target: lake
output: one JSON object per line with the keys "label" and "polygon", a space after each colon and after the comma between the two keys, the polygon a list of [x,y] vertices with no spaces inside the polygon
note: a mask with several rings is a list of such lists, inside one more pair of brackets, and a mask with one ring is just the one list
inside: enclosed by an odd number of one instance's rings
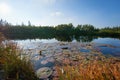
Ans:
{"label": "lake", "polygon": [[[34,69],[37,75],[39,73],[44,73],[44,74],[40,74],[42,80],[42,77],[43,79],[45,74],[47,77],[45,77],[51,79],[51,77],[48,77],[50,75],[55,76],[55,72],[54,68],[56,64],[58,65],[62,65],[62,61],[63,62],[68,59],[72,60],[74,63],[72,64],[75,64],[80,61],[86,61],[94,59],[95,56],[95,60],[102,60],[101,56],[105,55],[106,59],[108,57],[114,56],[120,58],[120,39],[114,38],[103,38],[97,37],[99,38],[93,37],[95,38],[85,37],[79,37],[79,38],[68,40],[67,39],[61,40],[57,40],[56,38],[50,39],[35,39],[15,40],[10,40],[16,43],[25,53],[23,53],[21,54],[21,58],[25,56],[31,57],[30,58],[30,59],[33,65]],[[50,74],[48,74],[48,69],[50,72]]]}
{"label": "lake", "polygon": [[[110,55],[118,57],[119,55],[120,57],[120,39],[114,38],[93,38],[92,40],[90,39],[89,41],[89,39],[85,37],[84,39],[84,37],[80,37],[79,40],[74,39],[69,43],[77,43],[75,42],[84,43],[94,43],[94,49],[99,51],[106,55]],[[58,41],[58,40],[54,38],[52,39],[33,39],[19,40],[11,40],[17,43],[21,48],[26,49],[33,49],[37,48],[38,43],[39,44],[43,44],[39,46],[41,46],[45,44],[51,44],[63,42],[69,42],[67,41]]]}

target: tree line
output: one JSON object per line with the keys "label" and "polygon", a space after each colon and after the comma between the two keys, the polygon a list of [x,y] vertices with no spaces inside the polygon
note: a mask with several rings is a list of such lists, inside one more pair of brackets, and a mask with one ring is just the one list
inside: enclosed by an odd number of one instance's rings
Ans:
{"label": "tree line", "polygon": [[33,38],[47,39],[56,38],[61,39],[65,37],[67,40],[67,38],[72,40],[74,37],[77,38],[80,36],[94,36],[109,37],[119,37],[120,35],[120,26],[110,27],[100,28],[102,29],[98,28],[94,27],[94,26],[89,24],[81,25],[73,26],[73,24],[72,23],[66,24],[62,24],[55,26],[37,26],[31,25],[30,21],[29,20],[28,25],[20,24],[22,25],[12,25],[6,21],[0,20],[0,32],[2,32],[5,36],[6,37],[10,39],[12,39],[16,38],[21,39],[21,38],[23,39],[28,38],[35,39]]}

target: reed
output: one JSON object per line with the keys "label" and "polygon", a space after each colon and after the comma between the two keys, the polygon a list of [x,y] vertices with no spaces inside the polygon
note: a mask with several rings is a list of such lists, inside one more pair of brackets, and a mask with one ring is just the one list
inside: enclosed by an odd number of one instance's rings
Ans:
{"label": "reed", "polygon": [[0,46],[0,70],[4,71],[3,74],[3,76],[2,77],[6,80],[38,80],[38,78],[37,78],[34,70],[33,67],[32,62],[31,64],[30,60],[27,60],[29,59],[25,57],[21,59],[20,55],[21,55],[22,52],[21,51],[17,46],[17,45],[11,42],[7,42],[9,43],[5,43],[4,45]]}
{"label": "reed", "polygon": [[[54,80],[120,80],[120,60],[117,58],[112,57],[108,58],[104,58],[104,60],[94,60],[96,59],[92,60],[94,59],[88,60],[86,63],[85,60],[80,60],[80,62],[75,65],[69,65],[69,63],[74,64],[72,63],[76,63],[71,61],[72,60],[63,61],[63,64],[67,63],[66,64],[68,65],[61,65],[63,66],[56,65],[56,67],[55,68],[58,74],[58,75],[57,79],[55,76]],[[98,56],[102,58],[105,56]]]}

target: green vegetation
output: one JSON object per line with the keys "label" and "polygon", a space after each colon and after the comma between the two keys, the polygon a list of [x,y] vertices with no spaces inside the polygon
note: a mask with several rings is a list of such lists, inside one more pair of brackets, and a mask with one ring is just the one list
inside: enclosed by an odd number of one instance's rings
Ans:
{"label": "green vegetation", "polygon": [[75,35],[82,36],[80,35],[84,36],[82,35],[86,36],[87,35],[93,36],[91,35],[97,35],[99,31],[99,29],[97,29],[92,25],[78,25],[75,29]]}
{"label": "green vegetation", "polygon": [[[25,24],[19,25],[11,25],[5,21],[1,20],[0,23],[0,67],[0,71],[3,71],[3,75],[2,77],[6,80],[38,80],[38,79],[35,74],[35,72],[33,68],[33,66],[28,58],[24,57],[25,58],[21,58],[21,53],[22,53],[16,44],[12,43],[8,42],[10,43],[3,44],[2,42],[4,39],[4,38],[2,34],[6,35],[4,36],[11,39],[25,39],[29,38],[33,39],[37,38],[44,39],[42,38],[48,39],[55,38],[61,41],[61,40],[66,41],[72,41],[74,37],[78,41],[80,41],[80,39],[87,41],[92,40],[92,37],[98,38],[95,36],[107,37],[105,36],[112,37],[119,37],[120,35],[120,26],[110,28],[110,27],[99,29],[96,28],[92,25],[79,25],[75,27],[71,24],[73,23],[68,24],[64,24],[58,25],[54,27],[50,26],[34,26],[29,22],[28,26],[24,25]],[[79,52],[78,55],[76,57],[77,59],[72,58],[74,60],[71,60],[71,58],[68,58],[63,59],[61,66],[56,64],[55,70],[56,69],[58,76],[53,79],[54,80],[100,80],[98,79],[105,80],[119,80],[120,78],[120,59],[115,58],[113,57],[107,58],[104,56],[98,53],[97,56],[91,56],[93,55],[87,56],[82,56],[81,52],[79,56]],[[84,36],[86,37],[81,37]]]}
{"label": "green vegetation", "polygon": [[[4,73],[0,73],[0,75],[2,75],[2,79],[0,76],[0,79],[11,80],[38,80],[36,76],[32,65],[30,61],[31,60],[27,60],[29,59],[25,57],[23,58],[21,58],[21,53],[23,53],[19,50],[21,49],[18,49],[17,45],[13,44],[15,43],[9,42],[4,44],[0,43],[0,72],[2,71]],[[2,37],[0,33],[0,38]]]}
{"label": "green vegetation", "polygon": [[102,28],[99,32],[100,35],[103,36],[111,36],[115,37],[116,36],[120,36],[120,26],[116,26],[118,27],[109,28],[111,27]]}
{"label": "green vegetation", "polygon": [[83,25],[77,25],[76,27],[71,24],[73,23],[67,24],[63,24],[55,26],[37,26],[31,25],[30,21],[29,20],[28,25],[20,24],[22,25],[12,25],[9,23],[5,21],[1,20],[0,23],[0,32],[2,32],[5,36],[6,37],[10,39],[25,39],[29,38],[33,39],[37,38],[44,39],[48,39],[55,38],[61,41],[61,40],[66,41],[71,41],[75,38],[77,38],[78,41],[79,36],[86,36],[91,37],[92,35],[92,37],[96,36],[105,37],[118,37],[119,39],[120,33],[120,26],[114,27],[108,27],[100,29],[96,28],[92,25],[87,25],[89,24]]}

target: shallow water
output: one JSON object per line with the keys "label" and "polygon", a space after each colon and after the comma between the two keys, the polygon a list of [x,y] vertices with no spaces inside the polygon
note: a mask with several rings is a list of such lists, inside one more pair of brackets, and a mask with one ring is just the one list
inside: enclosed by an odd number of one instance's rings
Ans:
{"label": "shallow water", "polygon": [[99,48],[99,51],[106,55],[110,55],[118,57],[119,55],[120,57],[120,40],[119,39],[107,38],[99,38],[94,40],[91,42],[95,43],[95,46],[98,50]]}
{"label": "shallow water", "polygon": [[80,53],[81,52],[89,53],[91,51],[88,49],[80,49]]}
{"label": "shallow water", "polygon": [[[107,38],[102,38],[94,39],[90,42],[78,42],[75,40],[74,40],[71,42],[65,42],[59,41],[54,38],[55,39],[35,39],[19,40],[11,40],[16,43],[17,43],[19,47],[23,49],[26,53],[31,55],[31,62],[33,62],[34,67],[35,71],[37,71],[42,68],[47,67],[51,68],[51,69],[53,68],[55,64],[55,60],[56,60],[59,62],[57,63],[62,62],[63,58],[64,59],[61,55],[63,53],[68,56],[70,55],[67,53],[81,53],[81,52],[85,55],[89,55],[93,50],[94,48],[94,50],[102,53],[108,56],[110,55],[118,57],[120,57],[120,41],[119,39]],[[73,56],[71,56],[72,59],[77,60],[74,54]],[[95,56],[98,56],[96,53]]]}
{"label": "shallow water", "polygon": [[[96,38],[98,39],[94,39],[90,42],[87,42],[87,43],[91,43],[91,42],[94,43],[95,49],[99,50],[101,52],[106,55],[120,56],[120,40],[119,39],[111,38]],[[19,46],[24,49],[31,49],[42,48],[42,49],[46,48],[46,45],[50,46],[48,45],[50,44],[54,44],[52,45],[58,47],[53,43],[59,43],[62,41],[59,41],[54,38],[52,39],[34,39],[20,40],[11,40],[13,41],[17,43],[18,43]],[[78,41],[74,40],[73,39],[72,43],[76,43]],[[102,45],[110,45],[108,46],[100,46]],[[79,50],[81,51],[86,52],[85,50]],[[82,43],[86,43],[86,42],[82,42]],[[89,52],[88,50],[87,52]]]}

